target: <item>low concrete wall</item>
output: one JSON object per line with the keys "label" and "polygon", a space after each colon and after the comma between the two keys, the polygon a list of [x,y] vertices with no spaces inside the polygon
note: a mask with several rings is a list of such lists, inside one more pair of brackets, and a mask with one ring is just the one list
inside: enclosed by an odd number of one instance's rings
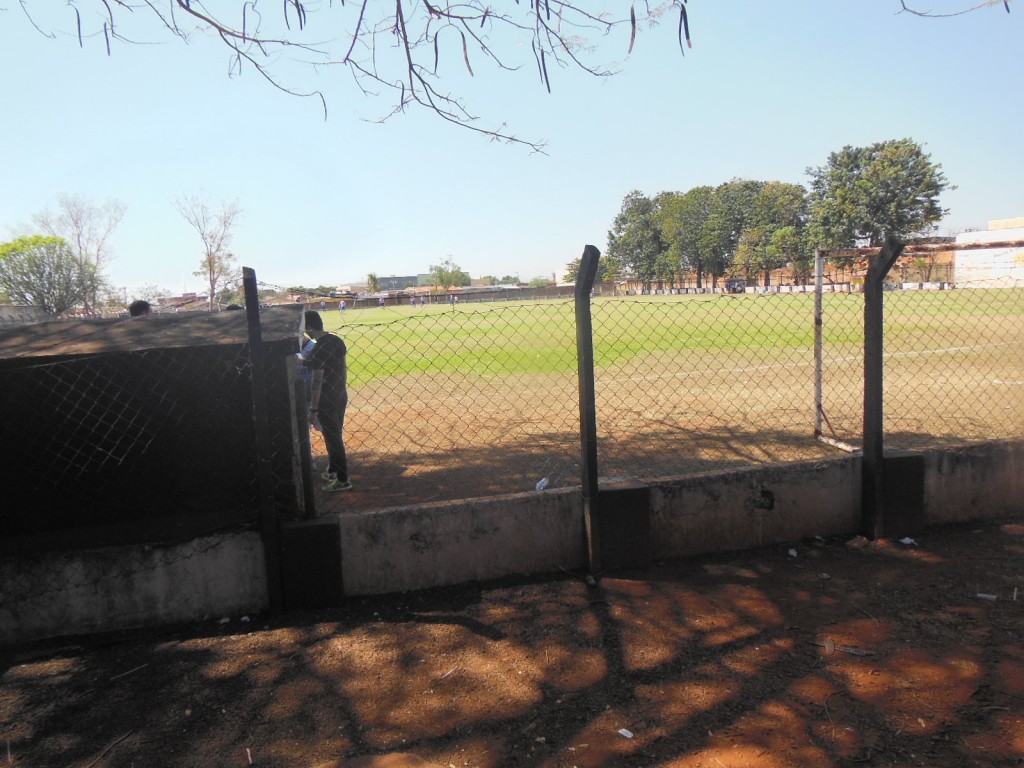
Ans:
{"label": "low concrete wall", "polygon": [[924,505],[926,520],[929,525],[1024,513],[1024,440],[1007,440],[925,451]]}
{"label": "low concrete wall", "polygon": [[41,638],[105,631],[141,626],[166,624],[261,611],[268,605],[262,543],[257,533],[238,533],[204,537],[164,549],[135,546],[0,559],[0,645]]}
{"label": "low concrete wall", "polygon": [[[37,638],[234,615],[264,609],[268,603],[261,541],[255,532],[204,537],[170,549],[125,548],[0,559],[0,644]],[[333,536],[341,536],[341,581],[346,595],[382,594],[510,576],[583,569],[585,565],[583,511],[578,487],[541,492],[348,514],[320,520]],[[626,552],[635,562],[753,548],[795,541],[806,536],[853,536],[860,528],[861,460],[853,456],[823,462],[790,464],[658,480],[643,485],[613,484],[601,486],[604,501],[629,500],[628,515],[642,515],[645,535],[629,543],[634,550],[638,542],[650,552]],[[923,488],[918,483],[914,505],[923,509],[924,525],[1024,514],[1024,439],[920,452],[924,470]],[[602,515],[605,520],[622,527],[623,517]]]}
{"label": "low concrete wall", "polygon": [[538,573],[578,567],[584,562],[584,535],[578,488],[551,492],[524,494],[340,515],[344,588],[348,595],[380,594],[522,574]]}
{"label": "low concrete wall", "polygon": [[652,484],[651,504],[653,557],[667,558],[721,551],[734,551],[793,541],[812,535],[831,536],[856,532],[859,523],[860,503],[860,459],[851,457],[827,462],[785,464],[750,470],[733,471],[659,481]]}
{"label": "low concrete wall", "polygon": [[[516,574],[555,572],[560,568],[581,569],[585,565],[580,489],[575,488],[340,516],[345,590],[348,595],[382,594]],[[650,557],[660,559],[724,551],[735,551],[794,541],[810,536],[853,536],[859,532],[861,503],[861,457],[851,456],[828,461],[797,463],[649,481]],[[995,441],[965,447],[924,451],[924,525],[1024,514],[1024,441]],[[601,485],[602,492],[629,484]]]}

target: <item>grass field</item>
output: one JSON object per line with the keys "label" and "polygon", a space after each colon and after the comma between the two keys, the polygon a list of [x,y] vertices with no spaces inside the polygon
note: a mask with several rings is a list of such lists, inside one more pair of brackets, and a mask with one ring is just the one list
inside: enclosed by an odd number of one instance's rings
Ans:
{"label": "grass field", "polygon": [[[325,315],[326,326],[344,337],[349,347],[351,403],[345,435],[355,466],[378,496],[452,498],[529,489],[543,476],[553,485],[578,484],[579,420],[575,317],[573,301],[553,300],[365,309]],[[592,304],[602,476],[638,477],[836,455],[814,441],[814,294],[741,295],[596,298]],[[909,446],[1024,435],[1024,289],[906,291],[886,293],[886,425],[891,445]],[[862,394],[863,294],[826,293],[823,298],[823,408],[829,429],[844,441],[859,442]]]}

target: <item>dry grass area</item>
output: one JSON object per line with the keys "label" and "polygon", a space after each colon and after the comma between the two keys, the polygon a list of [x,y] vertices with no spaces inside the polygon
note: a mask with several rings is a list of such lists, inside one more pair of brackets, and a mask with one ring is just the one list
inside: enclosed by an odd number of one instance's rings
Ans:
{"label": "dry grass area", "polygon": [[1024,760],[1024,519],[930,530],[914,544],[813,539],[771,549],[653,564],[649,569],[603,574],[595,587],[566,572],[541,579],[482,584],[352,601],[343,610],[275,617],[215,617],[198,626],[64,641],[61,645],[6,650],[0,680],[0,760],[3,766],[104,768],[295,767],[435,766],[439,768],[641,768],[837,768],[853,766],[1018,766]]}

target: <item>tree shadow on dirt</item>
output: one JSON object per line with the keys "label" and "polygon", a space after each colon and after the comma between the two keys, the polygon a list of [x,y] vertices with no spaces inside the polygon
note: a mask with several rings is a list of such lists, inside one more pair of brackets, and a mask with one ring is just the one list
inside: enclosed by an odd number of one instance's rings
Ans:
{"label": "tree shadow on dirt", "polygon": [[414,753],[438,766],[611,768],[619,766],[850,766],[862,764],[909,766],[1012,765],[1024,758],[1024,654],[1018,643],[1024,619],[1012,592],[1020,587],[1024,524],[1011,522],[926,532],[917,547],[882,542],[855,549],[840,541],[813,540],[766,550],[669,562],[606,576],[595,588],[567,575],[533,580],[510,580],[351,601],[340,610],[208,623],[156,634],[74,640],[76,647],[11,661],[0,681],[0,727],[15,766],[295,766],[342,765],[351,756]]}

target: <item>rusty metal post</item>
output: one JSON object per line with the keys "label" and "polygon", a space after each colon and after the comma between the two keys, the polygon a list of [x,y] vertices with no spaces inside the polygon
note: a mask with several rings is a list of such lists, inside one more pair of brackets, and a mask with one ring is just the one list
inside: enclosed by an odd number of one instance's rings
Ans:
{"label": "rusty metal post", "polygon": [[582,497],[589,573],[594,577],[601,571],[601,559],[598,518],[598,505],[599,501],[593,335],[590,299],[596,276],[600,252],[594,245],[586,245],[582,256],[575,287],[575,306],[579,386]]}
{"label": "rusty metal post", "polygon": [[884,434],[883,430],[884,338],[884,279],[903,250],[905,245],[890,235],[880,253],[869,257],[869,266],[864,285],[865,296],[864,311],[864,383],[862,481],[862,509],[861,528],[864,536],[873,539],[882,535],[885,521],[884,498]]}
{"label": "rusty metal post", "polygon": [[280,533],[273,498],[273,479],[271,461],[271,445],[269,423],[266,401],[266,383],[263,356],[258,293],[255,270],[243,266],[243,284],[247,317],[254,422],[255,426],[258,484],[260,510],[260,527],[264,553],[269,605],[270,610],[276,613],[281,611],[283,606],[283,592],[281,578]]}

